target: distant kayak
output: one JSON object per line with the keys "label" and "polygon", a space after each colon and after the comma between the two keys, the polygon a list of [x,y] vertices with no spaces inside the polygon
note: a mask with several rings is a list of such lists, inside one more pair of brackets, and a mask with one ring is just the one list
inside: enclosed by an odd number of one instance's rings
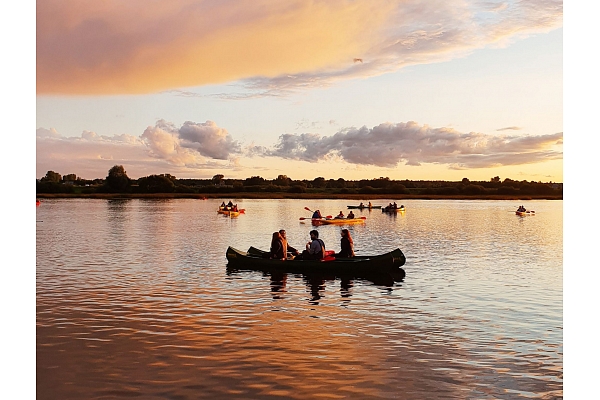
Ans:
{"label": "distant kayak", "polygon": [[[245,209],[239,209],[234,211],[232,210],[223,209],[222,207],[218,207],[220,208],[216,211],[221,214],[230,215],[230,213],[233,213],[238,215],[241,214],[245,214]],[[236,216],[235,214],[234,216]]]}
{"label": "distant kayak", "polygon": [[515,214],[521,216],[535,215],[535,211],[516,211]]}
{"label": "distant kayak", "polygon": [[361,217],[357,218],[334,218],[312,219],[313,224],[333,224],[337,225],[354,224],[364,223],[366,219],[366,217]]}
{"label": "distant kayak", "polygon": [[405,211],[405,207],[391,208],[386,207],[381,209],[383,213],[388,213],[403,212]]}
{"label": "distant kayak", "polygon": [[219,209],[217,212],[226,216],[232,217],[236,217],[240,215],[241,211],[231,211]]}

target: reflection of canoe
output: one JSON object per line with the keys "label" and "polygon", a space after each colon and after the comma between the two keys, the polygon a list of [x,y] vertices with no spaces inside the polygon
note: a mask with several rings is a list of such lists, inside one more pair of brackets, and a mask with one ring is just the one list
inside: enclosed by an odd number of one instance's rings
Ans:
{"label": "reflection of canoe", "polygon": [[226,253],[226,257],[230,266],[254,269],[271,269],[302,273],[316,272],[321,273],[386,274],[393,275],[395,279],[400,280],[404,278],[406,272],[400,267],[405,264],[406,258],[399,248],[384,254],[371,256],[358,256],[351,258],[336,258],[330,261],[312,260],[280,260],[264,258],[266,252],[252,247],[246,252],[229,247]]}
{"label": "reflection of canoe", "polygon": [[347,206],[348,209],[379,209],[383,207],[381,206],[373,206],[369,207],[368,205],[366,206],[362,206],[358,205],[356,206]]}
{"label": "reflection of canoe", "polygon": [[366,219],[366,217],[360,217],[356,218],[334,218],[312,219],[313,224],[318,225],[323,224],[325,224],[330,225],[328,224],[340,225],[353,224],[364,223]]}

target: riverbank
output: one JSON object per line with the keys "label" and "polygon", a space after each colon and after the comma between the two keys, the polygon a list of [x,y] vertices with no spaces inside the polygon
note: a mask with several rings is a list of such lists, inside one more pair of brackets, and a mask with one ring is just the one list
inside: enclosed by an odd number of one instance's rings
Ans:
{"label": "riverbank", "polygon": [[76,198],[101,199],[214,199],[324,199],[335,199],[356,200],[361,201],[379,199],[393,199],[397,201],[406,199],[425,200],[563,200],[563,196],[525,195],[419,195],[395,194],[384,195],[380,194],[342,194],[320,193],[298,193],[243,192],[239,193],[218,193],[200,194],[178,193],[136,194],[113,194],[105,193],[83,194],[37,194],[37,199]]}

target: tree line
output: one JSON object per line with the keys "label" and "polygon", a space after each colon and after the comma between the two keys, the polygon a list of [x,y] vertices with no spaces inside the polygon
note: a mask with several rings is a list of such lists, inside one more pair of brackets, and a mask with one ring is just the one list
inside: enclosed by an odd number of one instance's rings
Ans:
{"label": "tree line", "polygon": [[456,195],[525,195],[562,196],[563,190],[562,183],[524,181],[518,181],[507,178],[501,180],[499,176],[492,177],[489,181],[471,181],[467,178],[457,181],[403,180],[393,180],[387,177],[355,180],[315,178],[311,180],[295,180],[285,175],[279,175],[276,179],[268,180],[256,175],[245,179],[227,179],[221,174],[214,175],[211,179],[179,179],[169,174],[151,175],[137,179],[130,179],[122,165],[115,165],[108,171],[108,175],[103,179],[86,180],[78,177],[74,174],[61,175],[53,171],[48,171],[44,177],[36,181],[36,193],[41,194],[66,193],[77,194],[112,193],[150,194],[167,193],[179,193],[198,194],[221,193],[265,192],[355,194],[368,194],[445,195],[449,196]]}

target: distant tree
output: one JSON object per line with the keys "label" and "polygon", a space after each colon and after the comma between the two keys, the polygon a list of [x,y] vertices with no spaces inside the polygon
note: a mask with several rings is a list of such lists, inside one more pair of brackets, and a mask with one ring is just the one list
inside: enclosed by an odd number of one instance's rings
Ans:
{"label": "distant tree", "polygon": [[167,178],[173,182],[175,183],[177,180],[178,179],[174,176],[167,173],[168,174],[160,174],[160,176],[163,176]]}
{"label": "distant tree", "polygon": [[218,185],[223,181],[224,175],[220,174],[216,174],[218,175],[214,175],[212,179],[213,184]]}
{"label": "distant tree", "polygon": [[496,176],[492,178],[491,179],[490,181],[495,183],[499,183],[500,181],[500,177],[498,176]]}
{"label": "distant tree", "polygon": [[497,193],[500,195],[514,195],[519,193],[518,189],[515,188],[511,186],[505,185],[503,185],[497,189]]}
{"label": "distant tree", "polygon": [[371,186],[375,188],[386,188],[391,184],[390,179],[389,177],[379,177],[381,178],[373,179],[371,182],[369,186]]}
{"label": "distant tree", "polygon": [[327,183],[324,177],[316,177],[312,182],[313,187],[318,188],[325,188],[327,185]]}
{"label": "distant tree", "polygon": [[282,188],[279,186],[271,184],[270,184],[264,188],[264,191],[269,192],[280,192]]}
{"label": "distant tree", "polygon": [[300,186],[306,189],[307,187],[308,186],[306,181],[296,180],[298,181],[293,181],[291,184],[291,186]]}
{"label": "distant tree", "polygon": [[41,181],[44,182],[51,182],[58,183],[62,180],[62,176],[59,174],[53,171],[48,171],[45,177],[41,178]]}
{"label": "distant tree", "polygon": [[407,188],[415,188],[416,186],[414,182],[408,180],[404,180],[402,184]]}
{"label": "distant tree", "polygon": [[278,175],[278,176],[274,181],[273,183],[276,185],[281,186],[288,186],[291,184],[292,180],[285,175]]}
{"label": "distant tree", "polygon": [[254,186],[261,185],[265,183],[265,179],[259,176],[253,176],[249,178],[246,178],[244,182],[244,186]]}
{"label": "distant tree", "polygon": [[471,195],[475,195],[484,194],[485,192],[485,188],[480,185],[476,185],[470,184],[464,188],[463,192],[466,194]]}
{"label": "distant tree", "polygon": [[164,175],[151,175],[149,176],[138,179],[138,183],[140,191],[147,193],[170,193],[174,191],[175,185],[173,181],[168,177]]}
{"label": "distant tree", "polygon": [[306,191],[306,190],[305,186],[294,184],[296,185],[291,186],[288,190],[289,193],[305,193]]}
{"label": "distant tree", "polygon": [[78,176],[77,178],[76,174],[67,174],[62,177],[62,181],[64,182],[69,181],[73,181],[73,182],[78,180]]}
{"label": "distant tree", "polygon": [[121,192],[126,191],[129,187],[131,183],[131,179],[127,175],[122,165],[115,165],[109,170],[108,175],[105,180],[105,185],[109,191],[117,192]]}
{"label": "distant tree", "polygon": [[461,182],[466,185],[468,185],[470,182],[468,178],[463,178]]}
{"label": "distant tree", "polygon": [[394,183],[392,184],[386,188],[384,190],[385,193],[396,194],[406,194],[409,192],[408,191],[404,185],[399,183]]}
{"label": "distant tree", "polygon": [[364,194],[372,194],[377,192],[377,191],[374,187],[370,186],[363,186],[359,191],[359,193]]}

